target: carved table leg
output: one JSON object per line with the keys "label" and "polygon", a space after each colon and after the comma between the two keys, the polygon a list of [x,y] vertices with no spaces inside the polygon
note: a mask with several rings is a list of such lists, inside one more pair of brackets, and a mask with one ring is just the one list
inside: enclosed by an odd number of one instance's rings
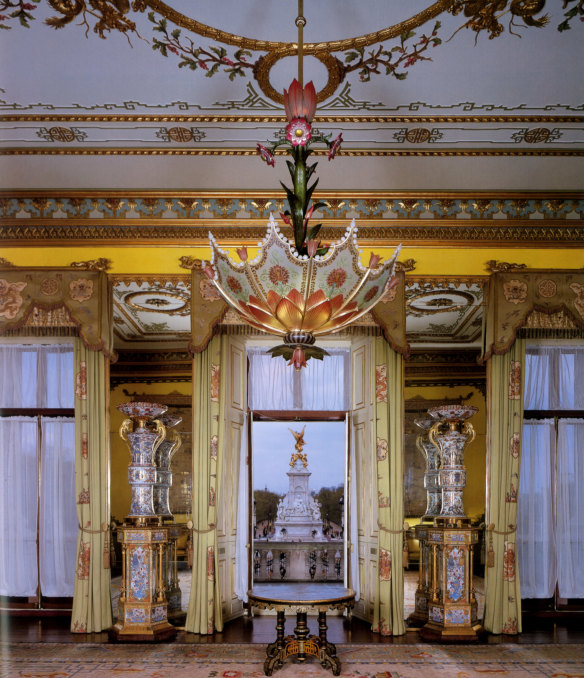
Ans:
{"label": "carved table leg", "polygon": [[327,636],[326,611],[319,611],[318,619],[319,625],[319,642],[321,650],[321,664],[325,669],[330,667],[334,676],[340,675],[341,667],[340,661],[336,655],[336,646],[332,643],[328,643]]}
{"label": "carved table leg", "polygon": [[309,634],[309,630],[307,622],[307,613],[299,611],[297,613],[297,624],[294,630],[295,637],[298,642],[299,651],[297,655],[297,662],[303,662],[306,660],[305,643]]}
{"label": "carved table leg", "polygon": [[272,675],[274,668],[280,668],[282,665],[282,659],[284,644],[285,614],[283,610],[277,610],[277,623],[276,625],[277,637],[275,642],[268,644],[266,652],[267,656],[264,665],[264,671],[265,675],[270,676]]}

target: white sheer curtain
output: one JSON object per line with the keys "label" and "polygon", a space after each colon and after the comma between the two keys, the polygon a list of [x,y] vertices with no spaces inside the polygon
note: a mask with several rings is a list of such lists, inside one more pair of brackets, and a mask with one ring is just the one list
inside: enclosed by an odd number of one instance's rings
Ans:
{"label": "white sheer curtain", "polygon": [[55,597],[73,597],[77,534],[78,530],[75,497],[75,419],[58,418],[42,419],[40,518],[39,551],[41,591],[44,596]]}
{"label": "white sheer curtain", "polygon": [[0,344],[0,405],[4,408],[74,408],[73,357],[72,344]]}
{"label": "white sheer curtain", "polygon": [[352,438],[351,443],[350,468],[350,503],[349,507],[351,546],[350,555],[350,567],[351,579],[347,585],[355,591],[355,600],[360,601],[360,586],[358,528],[359,523],[358,516],[357,483],[355,430],[352,426],[351,431]]}
{"label": "white sheer curtain", "polygon": [[349,386],[349,351],[342,349],[327,349],[330,355],[322,361],[310,359],[308,368],[297,372],[281,358],[274,358],[262,348],[250,347],[248,351],[249,365],[249,383],[248,405],[251,410],[326,410],[347,411],[350,391]]}
{"label": "white sheer curtain", "polygon": [[557,530],[557,559],[559,596],[563,598],[584,598],[584,427],[584,421],[576,419],[564,419],[559,422],[558,431],[558,473]]}
{"label": "white sheer curtain", "polygon": [[247,603],[248,579],[248,543],[249,519],[247,507],[249,506],[248,450],[247,440],[248,432],[246,413],[244,419],[241,436],[238,499],[237,532],[236,541],[235,580],[235,594],[240,599]]}
{"label": "white sheer curtain", "polygon": [[522,455],[518,498],[517,529],[517,545],[521,592],[522,598],[549,598],[553,595],[557,578],[554,509],[553,505],[555,466],[555,425],[553,420],[528,421],[524,423],[522,435]]}
{"label": "white sheer curtain", "polygon": [[[518,502],[518,554],[522,598],[547,598],[552,596],[557,582],[560,598],[584,598],[584,584],[581,575],[584,556],[584,420],[560,418],[557,423],[550,419],[524,421],[521,466]],[[584,347],[580,344],[553,345],[549,343],[528,345],[526,353],[525,390],[525,410],[584,410]]]}
{"label": "white sheer curtain", "polygon": [[[77,531],[74,478],[74,419],[42,417],[40,451],[38,435],[39,423],[37,417],[0,417],[0,463],[3,492],[0,501],[0,593],[9,596],[36,596],[39,570],[42,596],[73,596],[73,579],[75,568],[75,548]],[[0,407],[36,410],[43,408],[57,409],[74,407],[73,349],[71,344],[9,344],[0,344]],[[39,534],[39,559],[37,559],[37,509],[40,515]],[[39,458],[41,474],[39,483]]]}
{"label": "white sheer curtain", "polygon": [[573,409],[584,410],[584,391],[581,386],[584,381],[584,346],[572,345],[551,346],[553,345],[528,345],[526,349],[525,392],[525,409],[541,410],[560,409],[566,410]]}
{"label": "white sheer curtain", "polygon": [[24,597],[36,595],[38,578],[37,565],[37,506],[38,460],[37,454],[38,438],[38,425],[36,417],[0,417],[0,479],[2,490],[0,494],[0,595]]}

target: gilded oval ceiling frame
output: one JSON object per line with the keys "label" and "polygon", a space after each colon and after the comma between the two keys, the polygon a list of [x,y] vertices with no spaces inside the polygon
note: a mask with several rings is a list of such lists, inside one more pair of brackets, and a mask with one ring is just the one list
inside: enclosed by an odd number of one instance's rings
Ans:
{"label": "gilded oval ceiling frame", "polygon": [[[260,40],[234,34],[206,25],[177,11],[161,0],[144,0],[144,4],[174,24],[201,36],[222,43],[253,51],[264,51],[268,53],[259,59],[254,70],[254,75],[262,92],[269,98],[279,104],[283,104],[283,95],[274,89],[269,80],[270,70],[276,62],[285,57],[294,56],[298,53],[298,43]],[[315,57],[325,65],[328,73],[328,81],[324,88],[317,93],[317,101],[321,102],[332,96],[344,78],[345,68],[341,61],[334,57],[330,53],[362,48],[395,38],[420,26],[451,8],[453,4],[452,0],[438,0],[429,7],[403,21],[375,32],[342,40],[303,44],[304,55]]]}

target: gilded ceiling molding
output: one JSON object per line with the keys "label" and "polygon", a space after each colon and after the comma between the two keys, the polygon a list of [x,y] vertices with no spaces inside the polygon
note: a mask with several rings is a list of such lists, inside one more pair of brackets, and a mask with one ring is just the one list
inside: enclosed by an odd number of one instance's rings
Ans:
{"label": "gilded ceiling molding", "polygon": [[[257,148],[145,148],[123,147],[113,148],[85,147],[36,147],[32,148],[0,148],[0,156],[111,156],[186,156],[205,157],[212,156],[223,157],[236,156],[240,157],[257,156]],[[542,157],[584,157],[584,149],[543,148],[539,147],[535,148],[461,149],[401,148],[350,149],[343,148],[343,157],[507,157],[511,156]],[[312,154],[316,156],[328,156],[327,149],[313,149]],[[284,153],[276,152],[276,156]]]}
{"label": "gilded ceiling molding", "polygon": [[187,274],[163,274],[129,274],[123,275],[115,274],[109,276],[114,286],[120,284],[130,285],[133,284],[140,286],[145,283],[150,284],[158,283],[163,284],[169,283],[174,286],[184,284],[188,289],[190,286],[191,276]]}
{"label": "gilded ceiling molding", "polygon": [[0,268],[14,268],[15,266],[13,263],[6,259],[2,257],[0,257]]}
{"label": "gilded ceiling molding", "polygon": [[458,286],[462,285],[473,286],[473,285],[483,287],[488,283],[489,277],[486,275],[481,277],[473,276],[457,276],[453,277],[445,276],[421,276],[408,276],[406,286],[408,289],[413,288],[417,285],[420,286],[427,285],[434,289],[440,286],[454,285]]}
{"label": "gilded ceiling molding", "polygon": [[[584,124],[584,116],[517,115],[396,115],[390,112],[383,115],[378,114],[356,115],[349,114],[337,115],[316,112],[314,122],[318,124],[375,124],[391,122],[397,124],[483,124],[487,123],[506,124],[548,124],[553,125]],[[52,122],[75,123],[105,122],[112,123],[125,122],[135,124],[141,123],[210,124],[247,124],[260,123],[285,124],[287,118],[283,115],[265,114],[225,115],[184,115],[176,114],[154,115],[143,114],[123,115],[112,115],[56,114],[30,114],[20,115],[16,114],[0,115],[0,123],[19,122],[17,123],[29,122],[48,123]]]}
{"label": "gilded ceiling molding", "polygon": [[[160,0],[140,0],[137,8],[142,9],[140,5],[148,6],[176,25],[209,39],[241,48],[256,51],[291,50],[290,54],[296,54],[297,48],[296,43],[258,40],[230,33],[201,23],[175,10]],[[303,48],[305,55],[311,55],[321,53],[342,51],[364,47],[398,37],[403,33],[414,29],[447,10],[453,4],[452,0],[439,0],[411,18],[399,23],[371,33],[343,40],[314,43],[304,43]]]}
{"label": "gilded ceiling molding", "polygon": [[[482,248],[492,245],[525,244],[581,248],[584,241],[584,225],[569,225],[536,224],[528,223],[500,224],[489,226],[478,224],[425,225],[418,222],[414,225],[407,223],[372,227],[363,226],[359,228],[359,240],[372,247],[380,244],[397,243],[410,244],[422,242],[438,246],[460,244],[467,248]],[[112,245],[127,243],[134,245],[157,245],[164,243],[186,245],[208,245],[209,226],[180,225],[176,226],[167,225],[150,227],[146,224],[103,225],[45,224],[21,224],[14,225],[0,225],[0,241],[16,246],[51,245],[58,241],[66,242],[70,245],[86,243]],[[253,245],[265,236],[265,227],[247,226],[231,227],[212,224],[217,239],[225,246],[237,245],[243,242]],[[321,233],[324,239],[337,240],[343,237],[347,227],[329,227],[324,224]]]}

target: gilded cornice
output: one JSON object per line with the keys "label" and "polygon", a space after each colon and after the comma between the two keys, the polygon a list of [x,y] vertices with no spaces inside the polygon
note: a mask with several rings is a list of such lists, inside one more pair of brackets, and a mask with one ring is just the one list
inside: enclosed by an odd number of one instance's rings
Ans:
{"label": "gilded cornice", "polygon": [[[0,150],[0,156],[35,156],[39,155],[58,156],[209,156],[227,157],[236,156],[242,157],[257,156],[257,150],[253,148],[228,148],[224,147],[190,148],[147,148],[125,147],[112,148],[94,147],[35,147],[33,148],[4,148]],[[539,146],[535,148],[500,148],[496,149],[486,148],[447,149],[423,148],[410,149],[406,148],[343,148],[343,157],[506,157],[510,156],[543,157],[584,157],[584,149],[547,148]],[[315,149],[311,152],[316,156],[328,156],[328,149]],[[283,155],[278,151],[275,155]]]}
{"label": "gilded cornice", "polygon": [[[227,191],[183,192],[146,191],[133,192],[109,191],[0,191],[0,241],[12,244],[53,244],[60,241],[71,243],[136,244],[162,243],[207,244],[209,228],[226,245],[243,241],[256,242],[265,235],[265,226],[271,212],[277,214],[285,208],[285,197],[262,191]],[[383,241],[462,244],[466,247],[511,243],[580,246],[584,240],[584,194],[580,192],[403,192],[328,191],[318,194],[318,200],[325,204],[315,215],[323,224],[322,236],[326,239],[337,239],[343,236],[348,221],[353,218],[359,220],[359,239],[372,243]]]}
{"label": "gilded cornice", "polygon": [[[188,115],[108,114],[18,114],[0,115],[0,123],[19,122],[34,122],[46,124],[52,122],[77,123],[108,122],[139,124],[137,123],[216,124],[263,124],[268,123],[286,125],[285,115],[266,114],[218,115]],[[373,115],[369,114],[360,115],[345,113],[341,115],[321,114],[317,113],[314,118],[314,124],[374,124],[385,123],[414,124],[530,124],[534,123],[555,125],[568,124],[584,124],[584,116],[561,115],[398,115],[390,113]]]}
{"label": "gilded cornice", "polygon": [[[412,244],[419,242],[439,246],[460,244],[465,247],[478,247],[517,244],[524,246],[536,246],[542,244],[562,247],[573,246],[581,248],[584,241],[584,225],[567,226],[565,221],[559,225],[541,224],[483,225],[474,224],[428,225],[418,222],[414,225],[407,224],[372,227],[364,226],[359,229],[359,241],[373,244],[390,241]],[[83,243],[132,246],[165,242],[187,245],[208,245],[209,226],[169,226],[151,227],[143,225],[106,226],[102,225],[82,226],[67,224],[46,226],[42,224],[26,225],[0,226],[0,241],[14,245],[54,245],[58,240],[68,244]],[[265,227],[223,227],[212,224],[214,236],[226,246],[248,242],[252,244],[265,236]],[[339,228],[323,226],[321,233],[324,240],[336,240],[342,238],[346,230],[346,224]]]}

